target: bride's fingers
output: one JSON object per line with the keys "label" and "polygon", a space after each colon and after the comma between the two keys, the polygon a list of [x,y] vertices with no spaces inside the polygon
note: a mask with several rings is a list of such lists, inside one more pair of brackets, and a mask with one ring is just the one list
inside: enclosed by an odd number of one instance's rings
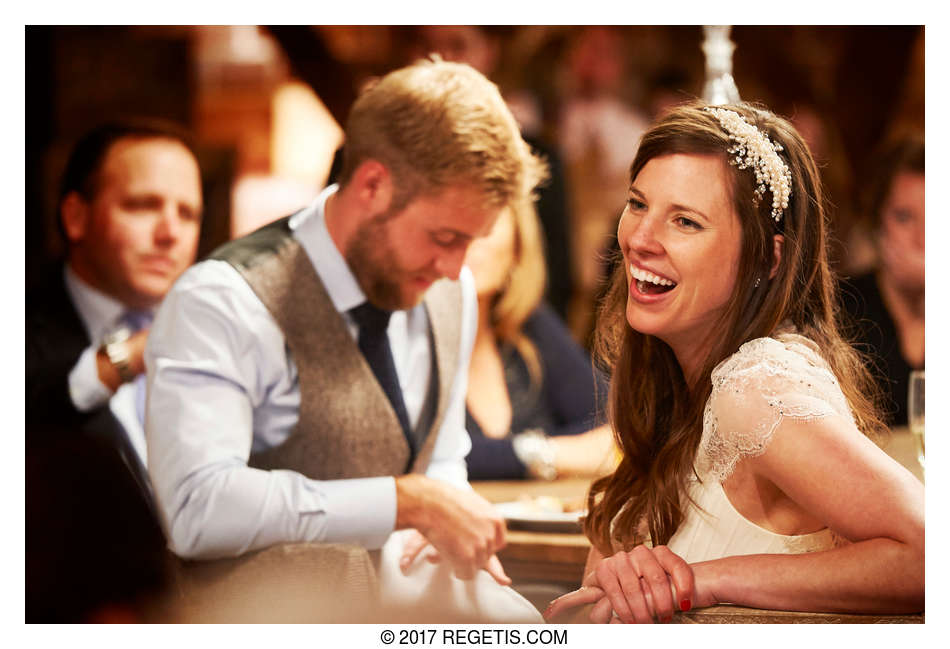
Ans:
{"label": "bride's fingers", "polygon": [[593,623],[600,624],[609,623],[613,619],[619,619],[614,617],[614,613],[609,599],[603,596],[591,609],[589,616],[589,620]]}
{"label": "bride's fingers", "polygon": [[669,578],[666,570],[660,563],[651,549],[641,545],[633,549],[629,554],[630,559],[638,573],[642,576],[641,587],[650,617],[662,622],[668,622],[672,620],[674,602]]}
{"label": "bride's fingers", "polygon": [[657,612],[656,601],[653,595],[653,592],[646,579],[640,578],[639,582],[646,606],[647,611],[651,621],[657,621],[664,622],[669,621],[660,616]]}
{"label": "bride's fingers", "polygon": [[599,585],[609,600],[613,611],[625,622],[630,623],[634,621],[633,615],[627,602],[618,578],[613,569],[614,558],[612,558],[602,561],[597,568],[597,580]]}
{"label": "bride's fingers", "polygon": [[675,604],[679,610],[688,611],[696,600],[695,593],[695,576],[691,567],[684,559],[674,553],[667,546],[658,546],[653,549],[654,555],[670,576],[675,592]]}
{"label": "bride's fingers", "polygon": [[630,553],[625,553],[623,557],[627,566],[626,571],[627,579],[622,581],[627,599],[634,614],[635,623],[654,623],[654,606],[649,587],[645,583],[642,573]]}
{"label": "bride's fingers", "polygon": [[554,600],[544,612],[543,616],[547,621],[557,617],[570,608],[593,603],[602,598],[604,594],[600,588],[591,586],[587,586],[562,596]]}
{"label": "bride's fingers", "polygon": [[611,602],[613,609],[622,621],[627,624],[652,622],[652,617],[647,609],[639,583],[639,577],[628,560],[626,553],[619,553],[609,560],[601,563],[598,567],[598,582]]}

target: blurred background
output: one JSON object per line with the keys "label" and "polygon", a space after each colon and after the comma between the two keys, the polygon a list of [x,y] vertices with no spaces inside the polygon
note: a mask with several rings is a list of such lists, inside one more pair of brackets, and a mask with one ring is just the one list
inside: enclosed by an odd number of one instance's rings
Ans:
{"label": "blurred background", "polygon": [[[701,26],[197,26],[26,27],[26,290],[63,250],[55,223],[57,185],[69,149],[80,134],[109,117],[141,115],[172,119],[190,128],[196,136],[206,202],[199,258],[227,240],[304,206],[328,182],[349,106],[365,81],[432,51],[474,65],[499,85],[529,142],[550,160],[554,175],[539,204],[549,260],[548,299],[569,324],[578,341],[586,344],[591,325],[591,311],[605,266],[603,258],[625,198],[625,176],[641,133],[664,106],[701,95],[706,71]],[[924,131],[924,28],[919,26],[735,26],[729,34],[735,45],[732,72],[743,101],[760,102],[792,120],[809,142],[820,164],[833,206],[834,259],[844,274],[858,274],[874,262],[862,202],[868,162],[881,143],[906,131]]]}

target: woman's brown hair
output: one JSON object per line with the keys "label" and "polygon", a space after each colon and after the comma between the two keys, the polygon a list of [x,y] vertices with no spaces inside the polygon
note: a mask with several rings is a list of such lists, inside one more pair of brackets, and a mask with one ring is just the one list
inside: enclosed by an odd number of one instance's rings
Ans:
{"label": "woman's brown hair", "polygon": [[[594,347],[599,359],[612,369],[609,397],[609,417],[623,458],[615,472],[592,483],[584,531],[604,556],[612,554],[616,545],[628,549],[649,539],[656,545],[666,544],[684,519],[686,490],[702,433],[704,408],[711,391],[711,372],[748,340],[770,335],[784,320],[792,323],[800,334],[817,343],[850,404],[858,428],[872,437],[886,430],[874,405],[875,386],[859,356],[838,331],[837,283],[828,261],[826,209],[819,173],[805,142],[787,121],[763,109],[746,104],[727,106],[783,147],[781,154],[792,175],[792,196],[779,224],[771,216],[771,195],[755,201],[755,172],[728,164],[729,137],[703,103],[693,102],[670,109],[643,137],[630,170],[631,183],[651,159],[670,154],[720,155],[731,180],[733,205],[741,225],[743,237],[736,286],[719,322],[710,323],[710,351],[695,381],[687,381],[670,347],[658,338],[632,330],[625,320],[627,285],[623,263],[617,264],[599,311]],[[785,237],[775,277],[769,279],[776,233]]]}

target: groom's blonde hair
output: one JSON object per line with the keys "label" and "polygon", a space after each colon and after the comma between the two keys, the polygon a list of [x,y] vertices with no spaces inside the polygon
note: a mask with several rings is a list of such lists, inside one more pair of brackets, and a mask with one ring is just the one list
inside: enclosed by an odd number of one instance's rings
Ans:
{"label": "groom's blonde hair", "polygon": [[453,184],[463,183],[479,189],[487,208],[502,208],[530,195],[545,174],[543,163],[532,153],[520,134],[518,126],[495,85],[468,65],[443,61],[435,56],[397,70],[369,83],[354,104],[346,122],[340,185],[345,186],[358,166],[369,158],[384,164],[393,176],[395,191],[393,205],[397,210],[419,195],[435,194]]}

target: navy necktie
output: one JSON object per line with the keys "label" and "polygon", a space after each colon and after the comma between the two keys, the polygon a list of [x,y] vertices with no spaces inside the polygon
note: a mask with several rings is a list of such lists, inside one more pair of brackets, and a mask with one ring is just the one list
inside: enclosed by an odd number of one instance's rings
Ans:
{"label": "navy necktie", "polygon": [[121,319],[122,323],[129,327],[133,332],[133,333],[149,327],[152,321],[153,317],[151,313],[145,311],[131,310],[127,310],[123,315]]}
{"label": "navy necktie", "polygon": [[391,313],[378,308],[368,302],[366,302],[348,311],[359,326],[358,346],[388,398],[397,416],[410,447],[413,458],[416,452],[415,441],[410,429],[409,420],[397,374],[387,333],[387,329]]}
{"label": "navy necktie", "polygon": [[[153,318],[152,314],[147,312],[133,310],[129,310],[124,313],[121,320],[124,325],[129,327],[135,333],[150,326]],[[146,386],[146,376],[143,372],[134,381],[136,390],[135,401],[136,414],[140,422],[144,428],[145,412]]]}

